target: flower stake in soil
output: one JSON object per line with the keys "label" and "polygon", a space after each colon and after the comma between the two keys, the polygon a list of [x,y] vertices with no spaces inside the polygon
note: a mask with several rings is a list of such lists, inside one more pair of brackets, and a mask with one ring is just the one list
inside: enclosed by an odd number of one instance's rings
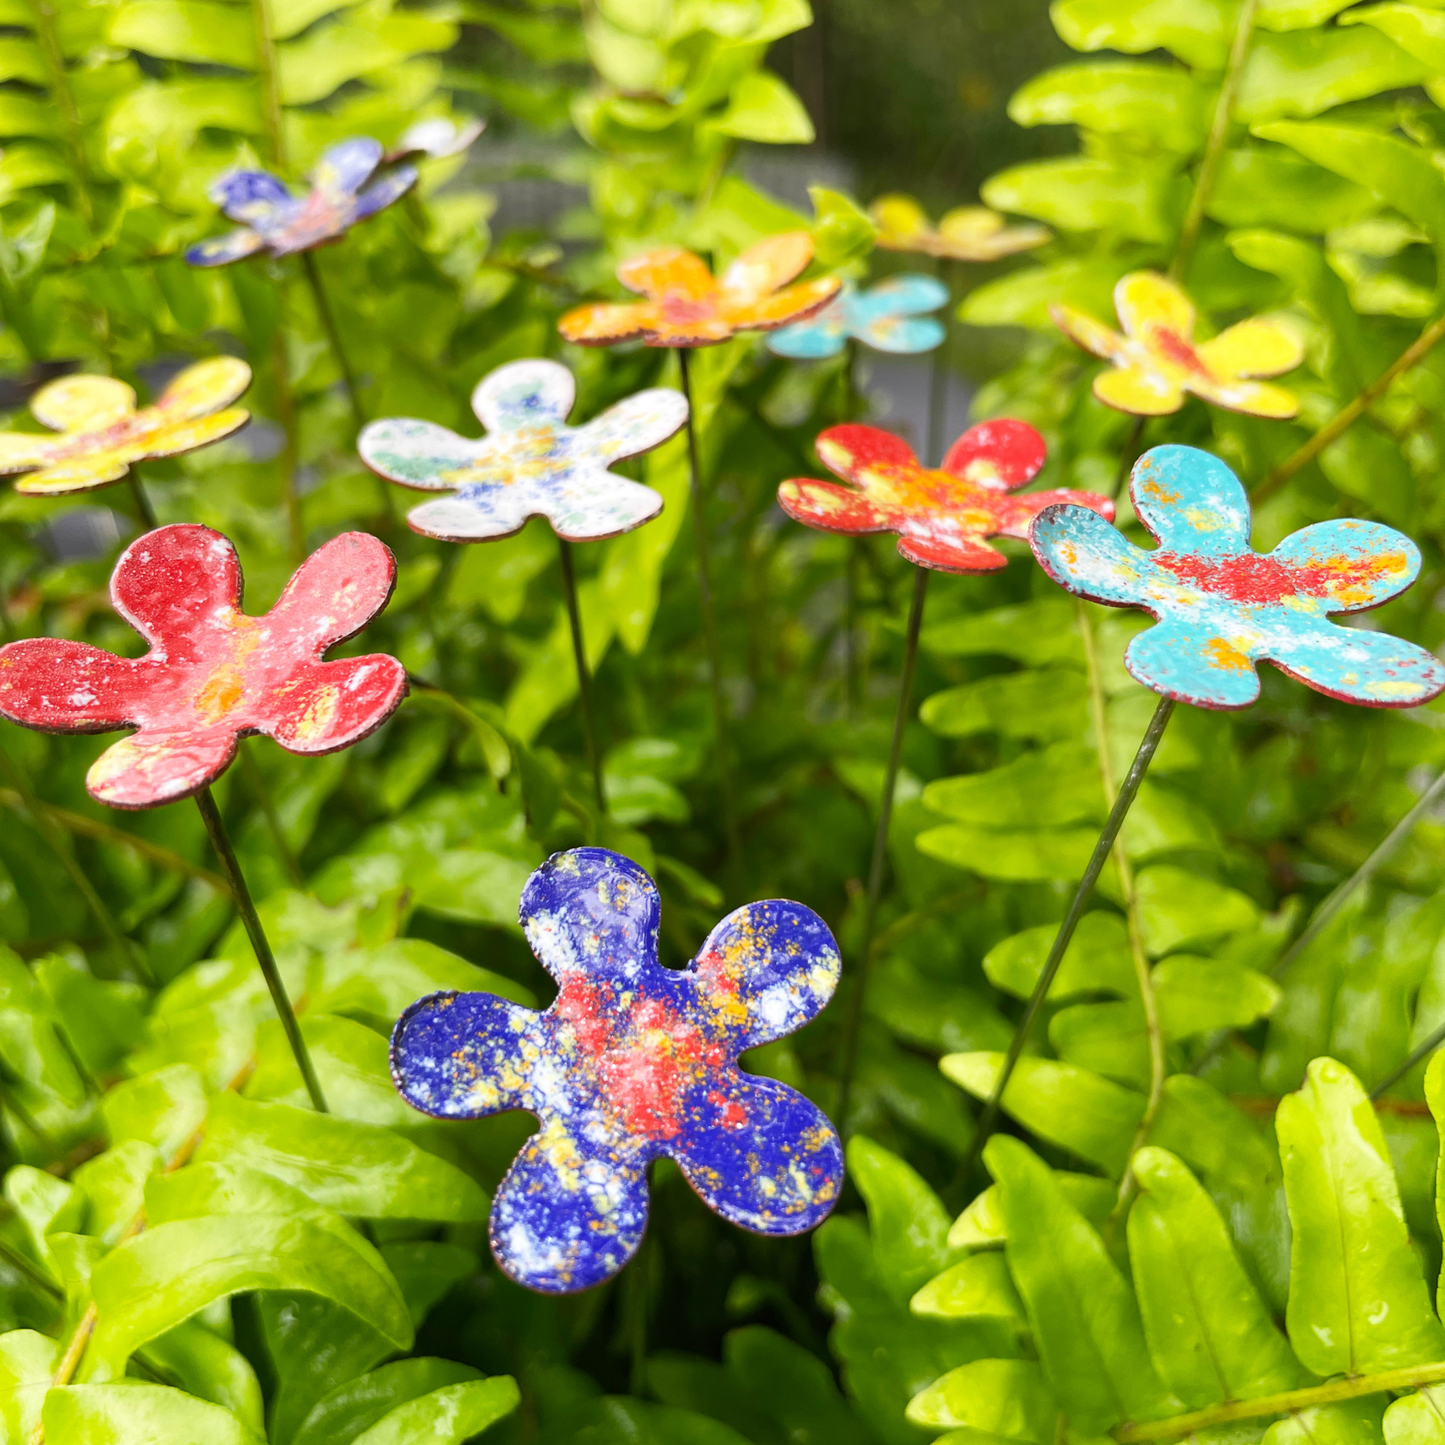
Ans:
{"label": "flower stake in soil", "polygon": [[566,425],[577,394],[574,377],[562,364],[541,359],[513,362],[489,374],[474,389],[471,406],[488,434],[472,441],[433,423],[408,419],[381,420],[366,426],[357,443],[362,460],[379,475],[404,487],[448,494],[411,510],[407,523],[418,534],[456,543],[493,541],[515,534],[534,516],[545,517],[559,538],[564,590],[597,805],[605,813],[601,761],[592,712],[590,682],[570,545],[620,536],[657,517],[664,504],[659,492],[609,471],[611,463],[646,452],[676,434],[687,418],[687,404],[679,392],[658,387],[634,394],[582,427]]}
{"label": "flower stake in soil", "polygon": [[580,848],[555,855],[533,873],[522,893],[519,917],[533,951],[560,987],[555,1003],[541,1013],[484,993],[440,993],[421,999],[402,1014],[391,1037],[391,1066],[396,1087],[412,1106],[439,1119],[477,1118],[519,1108],[535,1115],[540,1124],[495,1193],[490,1222],[490,1247],[501,1269],[520,1284],[545,1293],[571,1293],[603,1283],[625,1267],[642,1242],[648,1215],[648,1167],[657,1157],[671,1157],[706,1205],[731,1223],[767,1236],[797,1235],[820,1224],[837,1201],[844,1167],[838,1136],[818,1107],[787,1085],[740,1070],[739,1054],[796,1032],[820,1012],[834,993],[841,965],[833,936],[815,912],[797,903],[772,899],[738,908],[713,929],[688,969],[669,969],[658,963],[659,895],[653,880],[631,860],[602,848]]}
{"label": "flower stake in soil", "polygon": [[631,340],[678,351],[683,394],[687,401],[689,473],[704,639],[708,652],[721,812],[733,862],[740,857],[729,757],[727,720],[723,693],[689,359],[692,348],[719,344],[744,331],[771,331],[814,315],[836,295],[841,284],[836,277],[822,277],[790,285],[813,258],[813,239],[806,231],[770,235],[741,254],[717,280],[699,255],[677,247],[662,248],[631,259],[617,269],[621,285],[648,298],[640,303],[590,303],[564,314],[558,326],[565,340],[584,345],[612,345]]}
{"label": "flower stake in soil", "polygon": [[862,1018],[895,789],[908,716],[929,569],[965,574],[999,570],[1008,560],[985,539],[996,534],[1023,538],[1040,510],[1061,503],[1077,503],[1111,519],[1113,504],[1091,493],[1063,489],[1014,497],[1009,494],[1035,477],[1046,460],[1044,441],[1032,427],[1014,420],[998,420],[975,425],[954,443],[940,469],[926,469],[903,440],[890,433],[860,424],[834,427],[817,437],[817,452],[830,469],[853,485],[807,480],[786,481],[779,488],[779,504],[790,517],[820,530],[853,535],[898,533],[898,553],[919,568],[913,591],[900,687],[866,894],[856,982],[845,1021],[838,1118],[845,1130]]}
{"label": "flower stake in soil", "polygon": [[1347,628],[1330,621],[1330,614],[1367,610],[1388,601],[1413,583],[1421,566],[1420,553],[1408,537],[1382,524],[1352,520],[1317,523],[1289,536],[1267,555],[1250,548],[1250,508],[1243,487],[1224,462],[1198,449],[1173,445],[1154,448],[1136,463],[1129,483],[1134,512],[1159,546],[1151,552],[1137,547],[1092,510],[1056,505],[1041,513],[1029,531],[1032,550],[1049,577],[1079,597],[1106,605],[1143,608],[1157,624],[1134,637],[1125,652],[1125,666],[1133,678],[1162,698],[1049,954],[980,1119],[970,1163],[975,1162],[995,1120],[1011,1074],[1121,824],[1178,701],[1216,710],[1240,710],[1256,702],[1260,688],[1256,665],[1263,660],[1327,696],[1368,706],[1402,708],[1417,706],[1445,691],[1445,666],[1424,648],[1382,632]]}
{"label": "flower stake in soil", "polygon": [[172,525],[147,534],[130,545],[117,564],[111,583],[112,604],[151,645],[149,654],[129,660],[85,644],[50,638],[25,639],[0,648],[0,717],[43,731],[93,733],[133,726],[137,731],[103,752],[87,773],[87,789],[96,800],[118,808],[146,809],[195,796],[315,1107],[326,1108],[289,1001],[209,787],[230,766],[243,736],[262,732],[296,755],[328,754],[357,742],[385,722],[406,693],[402,664],[383,654],[323,662],[324,651],[362,630],[384,606],[394,584],[395,562],[384,544],[363,533],[343,534],[315,552],[296,573],[269,614],[257,618],[241,611],[242,578],[238,558],[228,539],[201,525]]}

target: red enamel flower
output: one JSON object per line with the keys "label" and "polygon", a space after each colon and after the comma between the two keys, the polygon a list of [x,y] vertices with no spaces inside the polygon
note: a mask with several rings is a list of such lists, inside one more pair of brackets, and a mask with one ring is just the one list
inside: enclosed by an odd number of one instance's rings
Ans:
{"label": "red enamel flower", "polygon": [[140,659],[121,658],[87,644],[52,638],[25,639],[0,648],[0,717],[42,731],[92,733],[128,727],[138,730],[101,754],[87,774],[87,788],[97,800],[119,808],[148,808],[196,793],[213,781],[232,761],[240,736],[264,733],[295,754],[320,754],[338,750],[365,737],[387,719],[406,693],[406,672],[396,659],[381,654],[323,662],[325,650],[362,630],[385,605],[395,581],[395,561],[385,544],[364,533],[348,533],[335,538],[305,560],[269,614],[256,618],[241,611],[242,573],[230,540],[205,526],[166,526],[136,539],[121,557],[110,582],[113,605],[151,646]]}
{"label": "red enamel flower", "polygon": [[1086,507],[1111,520],[1114,514],[1113,503],[1099,494],[1063,488],[1016,497],[1009,494],[1035,477],[1047,459],[1044,440],[1033,428],[1020,421],[1003,419],[976,424],[953,444],[939,469],[925,468],[906,443],[894,434],[866,425],[848,424],[830,428],[817,438],[817,453],[830,470],[853,485],[809,480],[789,480],[779,486],[778,503],[794,519],[821,530],[850,534],[898,533],[900,554],[917,565],[950,572],[976,572],[1002,569],[1008,560],[984,539],[997,535],[1026,539],[1031,520],[1046,507],[1063,501]]}

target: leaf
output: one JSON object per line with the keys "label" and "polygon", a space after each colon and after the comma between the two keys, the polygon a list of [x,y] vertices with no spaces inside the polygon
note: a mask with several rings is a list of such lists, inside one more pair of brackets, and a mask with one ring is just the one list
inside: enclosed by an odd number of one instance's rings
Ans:
{"label": "leaf", "polygon": [[1445,1353],[1445,1332],[1433,1313],[1418,1259],[1411,1248],[1388,1152],[1372,1105],[1352,1073],[1330,1058],[1312,1061],[1302,1090],[1281,1100],[1276,1118],[1293,1234],[1287,1323],[1291,1342],[1301,1361],[1318,1375],[1369,1373],[1442,1358]]}
{"label": "leaf", "polygon": [[[1001,1103],[1005,1112],[1037,1135],[1115,1174],[1121,1173],[1144,1110],[1144,1096],[1083,1069],[1053,1060],[1021,1056],[1004,1091]],[[945,1076],[981,1100],[990,1098],[1002,1071],[1005,1054],[991,1052],[946,1055],[939,1063]]]}
{"label": "leaf", "polygon": [[1141,165],[1125,166],[1086,156],[1074,156],[1026,163],[995,174],[981,188],[983,203],[997,210],[1034,217],[1060,230],[1080,232],[1104,231],[1145,242],[1162,242],[1169,238],[1178,189],[1173,179]]}
{"label": "leaf", "polygon": [[76,1108],[85,1097],[85,1089],[60,1033],[61,1020],[50,998],[16,954],[0,944],[0,1057],[14,1076]]}
{"label": "leaf", "polygon": [[1131,1168],[1141,1191],[1128,1216],[1129,1256],[1150,1353],[1163,1381],[1190,1409],[1289,1390],[1305,1383],[1303,1372],[1244,1271],[1213,1201],[1177,1157],[1162,1149],[1147,1146],[1134,1155]]}
{"label": "leaf", "polygon": [[1271,147],[1230,148],[1224,152],[1206,207],[1206,214],[1230,228],[1275,227],[1320,235],[1363,218],[1376,207],[1369,188],[1287,150]]}
{"label": "leaf", "polygon": [[229,1411],[172,1388],[127,1381],[108,1384],[74,1385],[52,1389],[46,1397],[42,1415],[46,1439],[68,1445],[153,1445],[157,1442],[205,1441],[205,1445],[258,1445],[262,1437],[249,1430]]}
{"label": "leaf", "polygon": [[1437,1445],[1445,1425],[1445,1412],[1441,1412],[1445,1401],[1439,1388],[1426,1387],[1396,1399],[1386,1407],[1382,1423],[1382,1432],[1386,1445]]}
{"label": "leaf", "polygon": [[1096,1435],[1125,1419],[1143,1421],[1179,1412],[1179,1402],[1170,1397],[1151,1364],[1135,1299],[1093,1227],[1064,1199],[1047,1166],[1020,1141],[996,1135],[985,1148],[985,1164],[1001,1188],[1001,1208],[1008,1236],[1006,1250],[1010,1271],[1026,1307],[1048,1386],[1075,1428]]}
{"label": "leaf", "polygon": [[937,1197],[919,1175],[901,1159],[862,1135],[854,1135],[847,1145],[847,1165],[851,1178],[868,1206],[870,1232],[878,1262],[891,1289],[900,1301],[904,1300],[951,1261],[948,1241],[949,1219]]}
{"label": "leaf", "polygon": [[1121,133],[1144,137],[1169,150],[1190,154],[1202,143],[1209,124],[1209,94],[1186,72],[1161,65],[1130,62],[1100,62],[1058,67],[1034,77],[1011,97],[1008,116],[1019,125],[1071,124],[1104,134]]}
{"label": "leaf", "polygon": [[954,1369],[912,1399],[906,1413],[911,1424],[928,1429],[962,1427],[1006,1440],[1031,1442],[1035,1445],[1051,1445],[1055,1438],[1058,1408],[1048,1390],[1039,1364],[1025,1360],[979,1360]]}
{"label": "leaf", "polygon": [[1055,0],[1049,14],[1061,38],[1074,49],[1085,51],[1111,49],[1131,54],[1146,53],[1158,48],[1167,49],[1192,66],[1207,70],[1223,69],[1234,27],[1235,7],[1231,0]]}
{"label": "leaf", "polygon": [[1211,961],[1178,954],[1159,963],[1152,972],[1161,1025],[1167,1039],[1176,1040],[1223,1028],[1243,1028],[1268,1015],[1281,997],[1281,989],[1270,978],[1251,969],[1221,961]]}
{"label": "leaf", "polygon": [[[1044,330],[1052,337],[1057,334],[1048,308],[1061,302],[1094,315],[1110,314],[1113,288],[1124,270],[1117,258],[1067,259],[1023,268],[981,284],[969,292],[956,313],[961,322],[979,326],[1018,325]],[[1077,634],[1060,633],[1046,627],[1039,630],[1039,646],[1054,656],[1040,656],[1039,663],[1081,657]],[[947,653],[950,623],[942,623],[938,628],[941,638],[940,651]],[[930,627],[923,630],[923,645],[929,646]]]}
{"label": "leaf", "polygon": [[996,730],[1010,737],[1031,738],[1049,742],[1082,738],[1088,726],[1087,703],[1082,680],[1078,674],[1061,668],[991,677],[933,694],[922,703],[919,716],[927,727],[942,737],[963,737]]}
{"label": "leaf", "polygon": [[1024,1326],[1024,1310],[1001,1252],[991,1250],[973,1255],[952,1266],[923,1286],[910,1300],[910,1309],[915,1315],[940,1318],[998,1318]]}
{"label": "leaf", "polygon": [[723,1340],[723,1354],[730,1379],[743,1399],[753,1401],[764,1410],[785,1440],[833,1445],[873,1445],[873,1436],[843,1400],[829,1367],[812,1352],[775,1331],[759,1326],[733,1330]]}
{"label": "leaf", "polygon": [[1273,1424],[1264,1434],[1262,1445],[1379,1445],[1381,1437],[1381,1416],[1384,1400],[1377,1395],[1306,1409]]}
{"label": "leaf", "polygon": [[316,1403],[292,1438],[292,1445],[349,1445],[358,1437],[389,1416],[396,1407],[450,1386],[480,1380],[480,1372],[467,1365],[435,1358],[416,1358],[395,1361],[351,1380],[332,1391]]}
{"label": "leaf", "polygon": [[461,1445],[513,1411],[519,1403],[519,1393],[515,1381],[508,1375],[489,1379],[469,1381],[445,1387],[398,1405],[373,1426],[354,1438],[353,1445],[406,1445],[422,1439],[442,1445]]}
{"label": "leaf", "polygon": [[[1127,997],[1138,992],[1126,925],[1117,914],[1095,911],[1082,916],[1048,991],[1048,1000],[1059,1003],[1084,993],[1110,992]],[[981,967],[994,986],[1021,998],[1031,997],[1058,931],[1058,924],[1046,924],[1024,930],[993,946],[985,956]]]}
{"label": "leaf", "polygon": [[164,59],[229,65],[235,68],[250,69],[255,67],[255,33],[249,17],[237,7],[208,0],[129,0],[116,11],[110,27],[111,43]]}
{"label": "leaf", "polygon": [[243,1354],[198,1321],[189,1320],[150,1342],[146,1348],[147,1365],[164,1371],[190,1393],[228,1410],[240,1423],[259,1437],[265,1437],[264,1410],[261,1388],[251,1364]]}
{"label": "leaf", "polygon": [[781,78],[770,71],[761,70],[746,74],[733,89],[726,108],[721,116],[709,122],[710,127],[725,135],[740,139],[773,144],[811,144],[815,137],[813,124],[800,100]]}
{"label": "leaf", "polygon": [[1385,3],[1354,8],[1339,21],[1341,25],[1368,25],[1379,31],[1397,46],[1429,67],[1431,72],[1438,73],[1445,69],[1445,18],[1439,11],[1425,6],[1402,3]]}
{"label": "leaf", "polygon": [[[1042,597],[1026,603],[1000,607],[924,625],[921,635],[922,647],[937,656],[1002,656],[1031,667],[1043,667],[1055,664],[1080,668],[1084,666],[1084,653],[1077,627],[1076,604],[1062,597]],[[1113,280],[1105,284],[1106,299]],[[1038,269],[1045,274],[1054,268],[1046,267]],[[970,292],[970,300],[979,293]]]}
{"label": "leaf", "polygon": [[0,1334],[0,1420],[10,1441],[29,1441],[39,1423],[43,1403],[51,1386],[56,1360],[61,1348],[58,1342],[33,1330],[17,1329]]}
{"label": "leaf", "polygon": [[912,1045],[940,1052],[965,1052],[982,1048],[1007,1048],[1013,1028],[991,1005],[981,991],[962,985],[952,985],[921,973],[903,957],[894,956],[876,963],[867,1000],[868,1012],[882,1020],[896,1037]]}
{"label": "leaf", "polygon": [[1155,958],[1195,942],[1257,927],[1260,909],[1247,895],[1214,882],[1193,871],[1176,866],[1160,864],[1145,869],[1138,874],[1136,891],[1140,928],[1148,954]]}
{"label": "leaf", "polygon": [[924,830],[914,838],[917,849],[928,856],[983,877],[1018,882],[1077,878],[1086,866],[1098,838],[1094,828],[1059,829],[1054,831],[998,831],[954,825],[945,825]]}
{"label": "leaf", "polygon": [[168,1160],[200,1130],[206,1119],[208,1108],[203,1079],[195,1069],[185,1064],[176,1064],[121,1083],[108,1091],[101,1104],[107,1130],[113,1144],[132,1139],[152,1145]]}
{"label": "leaf", "polygon": [[455,1222],[479,1222],[486,1219],[490,1203],[481,1187],[455,1167],[382,1127],[359,1124],[287,1105],[251,1102],[225,1093],[213,1101],[205,1136],[195,1162],[240,1164],[267,1173],[305,1193],[313,1202],[346,1214],[375,1218],[411,1218]]}
{"label": "leaf", "polygon": [[[993,1184],[977,1196],[957,1218],[950,1230],[948,1242],[953,1248],[984,1248],[1005,1244],[1007,1232],[1000,1206],[1000,1190]],[[1094,1176],[1054,1170],[1054,1181],[1068,1202],[1096,1227],[1104,1223],[1116,1203],[1118,1191],[1113,1181]]]}
{"label": "leaf", "polygon": [[814,258],[818,266],[831,269],[859,260],[872,251],[877,232],[872,220],[850,197],[838,191],[815,185],[808,188],[814,211],[812,231],[814,239]]}
{"label": "leaf", "polygon": [[1036,752],[1024,754],[1003,766],[982,772],[936,780],[924,786],[923,801],[930,810],[948,818],[987,829],[1032,828],[1060,828],[1072,823],[1102,821],[1105,808],[1096,755],[1091,747],[1076,743],[1060,743]]}

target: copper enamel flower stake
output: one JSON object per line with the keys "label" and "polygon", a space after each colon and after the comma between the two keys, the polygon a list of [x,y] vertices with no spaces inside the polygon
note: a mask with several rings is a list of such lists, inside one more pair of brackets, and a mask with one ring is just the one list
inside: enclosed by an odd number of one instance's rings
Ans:
{"label": "copper enamel flower stake", "polygon": [[1413,708],[1445,691],[1445,666],[1425,649],[1384,632],[1340,627],[1329,616],[1379,606],[1412,585],[1421,567],[1420,553],[1406,536],[1382,524],[1352,520],[1317,523],[1289,536],[1267,555],[1250,548],[1250,509],[1244,489],[1230,469],[1208,452],[1170,444],[1150,450],[1133,467],[1129,490],[1135,513],[1159,546],[1153,551],[1140,550],[1092,510],[1056,505],[1041,513],[1030,529],[1031,549],[1049,577],[1079,597],[1106,605],[1142,608],[1157,624],[1133,638],[1124,655],[1129,674],[1162,697],[1048,956],[979,1120],[969,1168],[994,1124],[1008,1081],[1120,827],[1178,701],[1216,711],[1250,707],[1259,695],[1258,662],[1269,661],[1287,675],[1328,696],[1372,707]]}
{"label": "copper enamel flower stake", "polygon": [[705,646],[708,652],[721,809],[730,855],[735,863],[741,854],[732,793],[727,726],[695,422],[695,406],[689,362],[692,349],[721,343],[746,330],[771,331],[811,315],[825,305],[840,288],[837,278],[825,277],[789,285],[805,268],[813,256],[813,240],[807,232],[795,231],[769,236],[744,252],[716,280],[701,256],[677,247],[661,248],[625,262],[616,272],[621,284],[648,299],[634,303],[595,303],[576,308],[562,316],[558,329],[566,340],[583,345],[612,345],[631,340],[678,351],[683,395],[686,399],[690,490]]}
{"label": "copper enamel flower stake", "polygon": [[408,527],[419,534],[454,543],[491,542],[517,533],[533,515],[544,517],[556,532],[588,751],[598,811],[606,812],[601,760],[592,707],[590,680],[570,544],[617,537],[654,519],[664,508],[659,492],[609,471],[612,462],[649,451],[678,432],[687,416],[687,403],[678,391],[656,388],[634,394],[580,428],[566,425],[576,397],[576,381],[565,366],[545,359],[511,362],[486,376],[474,389],[471,407],[488,434],[474,441],[433,423],[408,419],[379,420],[364,428],[357,449],[365,464],[385,479],[410,488],[447,494],[414,508],[407,516]]}
{"label": "copper enamel flower stake", "polygon": [[891,433],[861,424],[835,427],[817,437],[817,452],[826,465],[851,485],[809,480],[786,481],[779,487],[778,504],[794,519],[821,530],[850,535],[897,533],[899,554],[916,566],[899,693],[865,899],[856,980],[844,1026],[838,1120],[846,1128],[902,744],[908,718],[929,570],[975,574],[1001,569],[1008,560],[985,540],[991,536],[1027,537],[1029,525],[1044,507],[1073,502],[1111,519],[1114,507],[1106,499],[1081,491],[1061,490],[1017,496],[1009,494],[1036,477],[1046,458],[1044,441],[1032,427],[1015,420],[996,420],[975,425],[952,445],[940,469],[925,469],[905,442]]}
{"label": "copper enamel flower stake", "polygon": [[86,788],[96,800],[121,809],[146,809],[191,796],[196,799],[312,1102],[319,1111],[327,1108],[286,990],[209,786],[232,763],[241,737],[263,732],[293,754],[314,755],[337,751],[370,734],[390,716],[406,693],[406,673],[397,660],[381,654],[323,662],[324,651],[361,631],[384,606],[395,582],[395,559],[380,541],[361,532],[340,535],[313,554],[293,576],[273,609],[261,618],[241,611],[242,576],[236,552],[226,538],[202,525],[173,525],[141,536],[122,554],[110,582],[114,608],[152,645],[139,659],[125,659],[86,644],[51,638],[26,639],[0,647],[0,717],[51,733],[97,733],[130,726],[137,730],[100,755],[87,773]]}

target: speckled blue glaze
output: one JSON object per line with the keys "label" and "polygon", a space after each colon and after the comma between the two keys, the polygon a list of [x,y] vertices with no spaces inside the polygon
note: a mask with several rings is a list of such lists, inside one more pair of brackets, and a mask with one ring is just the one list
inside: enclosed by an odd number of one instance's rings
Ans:
{"label": "speckled blue glaze", "polygon": [[778,899],[740,907],[716,926],[687,970],[666,969],[658,961],[659,898],[654,882],[636,863],[603,848],[581,848],[555,855],[533,873],[522,894],[520,916],[528,941],[559,987],[558,999],[541,1013],[484,993],[442,993],[420,1000],[401,1016],[391,1038],[391,1064],[396,1087],[413,1107],[440,1118],[476,1118],[518,1108],[534,1113],[541,1125],[513,1164],[493,1200],[490,1245],[500,1267],[517,1282],[545,1293],[567,1293],[592,1287],[616,1275],[640,1245],[648,1214],[647,1168],[658,1156],[671,1156],[705,1204],[733,1224],[767,1235],[792,1235],[816,1227],[836,1203],[844,1171],[840,1142],[827,1117],[795,1089],[739,1070],[738,1054],[796,1032],[824,1007],[836,987],[841,961],[832,934],[812,909]]}
{"label": "speckled blue glaze", "polygon": [[862,293],[846,281],[837,296],[814,317],[768,334],[765,344],[776,354],[792,359],[821,359],[838,354],[849,338],[856,338],[874,349],[895,354],[915,354],[930,351],[942,343],[946,334],[944,324],[926,314],[943,308],[949,301],[949,290],[932,276],[911,273],[890,277]]}
{"label": "speckled blue glaze", "polygon": [[238,230],[194,244],[184,253],[187,263],[197,266],[223,266],[264,249],[277,256],[303,251],[339,238],[353,225],[395,202],[417,181],[417,170],[409,164],[395,166],[370,186],[366,184],[383,160],[383,146],[371,137],[351,137],[325,150],[310,175],[311,188],[305,195],[295,196],[282,180],[263,170],[236,170],[222,177],[211,189],[208,196],[231,219],[241,223]]}
{"label": "speckled blue glaze", "polygon": [[1269,661],[1288,675],[1329,696],[1369,706],[1411,708],[1445,691],[1445,667],[1429,651],[1386,633],[1335,625],[1328,616],[1376,607],[1409,587],[1419,573],[1421,556],[1410,538],[1382,524],[1347,519],[1314,524],[1293,534],[1266,555],[1251,549],[1249,498],[1227,465],[1200,449],[1167,444],[1145,454],[1134,467],[1129,488],[1136,515],[1160,545],[1153,552],[1138,548],[1096,513],[1077,506],[1049,506],[1031,524],[1030,545],[1047,575],[1071,592],[1108,605],[1141,607],[1159,623],[1131,640],[1125,664],[1134,679],[1162,695],[1216,710],[1250,706],[1260,693],[1256,662]]}

